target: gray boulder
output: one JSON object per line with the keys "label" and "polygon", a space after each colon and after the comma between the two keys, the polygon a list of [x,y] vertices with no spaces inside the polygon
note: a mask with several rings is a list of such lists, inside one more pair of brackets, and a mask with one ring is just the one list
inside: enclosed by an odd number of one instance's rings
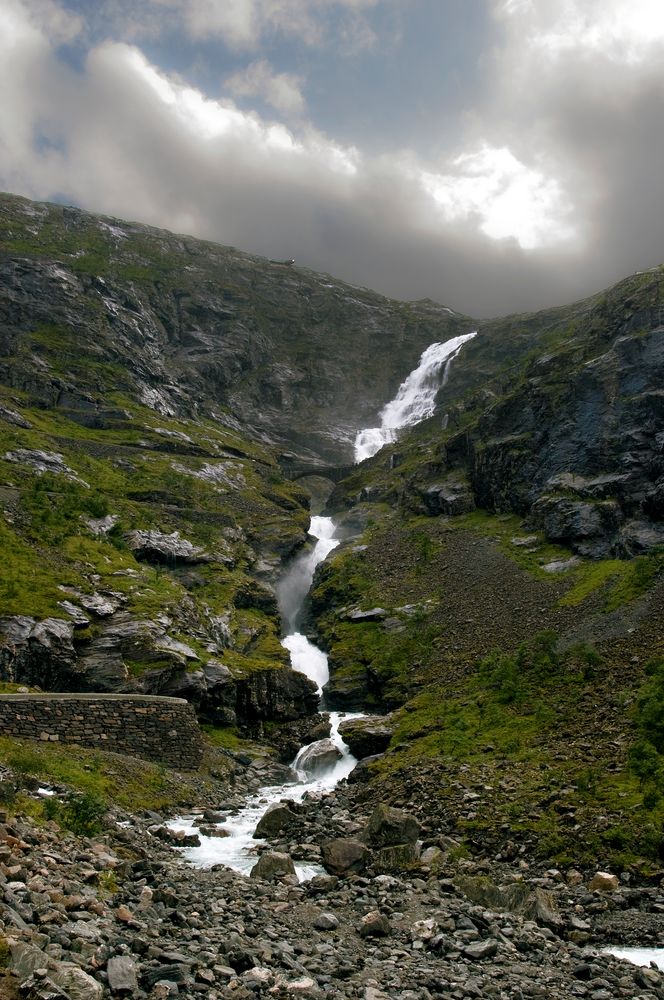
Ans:
{"label": "gray boulder", "polygon": [[297,757],[294,763],[295,768],[304,772],[309,775],[313,775],[331,769],[342,756],[341,750],[330,739],[324,739],[315,742],[304,748]]}
{"label": "gray boulder", "polygon": [[272,880],[286,876],[295,875],[295,868],[290,855],[280,852],[267,852],[261,856],[257,863],[252,868],[249,876],[253,879]]}
{"label": "gray boulder", "polygon": [[266,838],[277,836],[280,832],[289,828],[297,818],[295,813],[286,804],[277,802],[270,805],[259,821],[253,834],[254,838]]}
{"label": "gray boulder", "polygon": [[353,838],[336,838],[323,844],[321,849],[322,863],[327,872],[334,875],[344,875],[350,872],[359,872],[365,869],[369,856],[369,852],[365,844]]}
{"label": "gray boulder", "polygon": [[395,845],[414,844],[419,838],[419,826],[414,817],[404,811],[381,803],[373,812],[363,833],[363,838],[368,845],[373,848],[381,848]]}
{"label": "gray boulder", "polygon": [[358,760],[383,753],[389,746],[394,731],[387,717],[371,717],[343,720],[339,726],[339,733],[351,752]]}

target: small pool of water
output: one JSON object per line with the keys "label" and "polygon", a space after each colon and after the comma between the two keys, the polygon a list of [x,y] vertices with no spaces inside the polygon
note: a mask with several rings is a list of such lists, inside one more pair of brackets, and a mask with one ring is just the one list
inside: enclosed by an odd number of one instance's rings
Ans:
{"label": "small pool of water", "polygon": [[651,963],[655,963],[660,970],[664,971],[664,948],[638,948],[634,947],[616,948],[606,948],[604,953],[612,955],[620,959],[626,960],[636,965],[648,967]]}

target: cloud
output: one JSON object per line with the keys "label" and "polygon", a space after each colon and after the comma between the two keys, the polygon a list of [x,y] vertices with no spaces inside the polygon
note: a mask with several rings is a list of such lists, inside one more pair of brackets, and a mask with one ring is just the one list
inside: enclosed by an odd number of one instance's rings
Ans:
{"label": "cloud", "polygon": [[301,90],[301,78],[291,73],[275,73],[267,60],[259,60],[251,63],[243,70],[232,75],[225,80],[225,89],[235,97],[258,96],[264,99],[267,104],[289,116],[301,116],[305,109],[305,102]]}
{"label": "cloud", "polygon": [[[615,36],[627,6],[618,0],[502,0],[494,2],[495,33],[484,54],[490,84],[468,113],[454,144],[435,159],[397,145],[378,156],[335,140],[305,120],[300,80],[292,74],[277,72],[261,57],[226,82],[243,104],[213,99],[152,63],[138,46],[109,40],[90,48],[83,69],[75,70],[60,57],[57,45],[82,29],[56,2],[3,0],[0,22],[0,187],[40,199],[61,195],[87,208],[191,233],[271,257],[294,256],[298,262],[399,297],[430,297],[473,315],[484,315],[549,305],[593,291],[628,272],[657,263],[664,255],[664,226],[660,216],[664,138],[659,127],[664,91],[660,68],[663,33],[645,31],[648,4],[632,0],[638,19],[631,25],[627,50],[619,51]],[[305,44],[312,44],[330,12],[363,17],[379,0],[249,0],[212,4],[206,29],[249,49],[268,31],[297,31]],[[204,17],[204,0],[163,0],[173,16]],[[269,120],[243,105],[258,96],[291,121]]]}
{"label": "cloud", "polygon": [[522,249],[532,249],[570,240],[576,234],[571,219],[571,207],[556,180],[547,177],[537,169],[521,162],[506,148],[494,148],[484,145],[480,150],[459,155],[451,163],[454,173],[434,174],[424,171],[419,174],[423,187],[440,207],[445,218],[451,220],[477,218],[482,232],[494,239],[514,238]]}

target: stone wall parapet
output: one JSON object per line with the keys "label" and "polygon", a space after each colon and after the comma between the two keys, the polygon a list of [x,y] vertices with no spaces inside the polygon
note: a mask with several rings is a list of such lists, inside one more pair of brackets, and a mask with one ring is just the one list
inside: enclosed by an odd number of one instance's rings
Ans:
{"label": "stone wall parapet", "polygon": [[186,700],[170,697],[122,694],[50,693],[35,694],[0,694],[0,733],[19,738],[95,747],[131,756],[136,756],[182,770],[196,769],[200,764],[204,750],[202,738],[193,708]]}

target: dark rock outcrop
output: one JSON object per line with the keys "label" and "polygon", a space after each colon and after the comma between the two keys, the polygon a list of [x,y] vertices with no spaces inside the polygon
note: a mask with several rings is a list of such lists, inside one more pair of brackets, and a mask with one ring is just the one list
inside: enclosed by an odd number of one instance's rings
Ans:
{"label": "dark rock outcrop", "polygon": [[348,746],[351,752],[358,760],[383,753],[389,746],[393,733],[393,729],[389,723],[389,717],[374,717],[342,720],[339,726],[339,732],[344,741]]}

